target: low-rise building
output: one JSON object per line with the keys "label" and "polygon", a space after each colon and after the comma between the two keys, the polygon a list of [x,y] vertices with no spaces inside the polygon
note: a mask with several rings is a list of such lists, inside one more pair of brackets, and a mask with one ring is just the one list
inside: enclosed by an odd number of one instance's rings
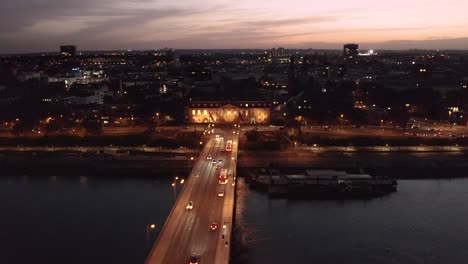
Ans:
{"label": "low-rise building", "polygon": [[188,123],[206,123],[231,124],[229,123],[267,124],[270,122],[271,114],[271,103],[267,101],[190,101],[188,108]]}

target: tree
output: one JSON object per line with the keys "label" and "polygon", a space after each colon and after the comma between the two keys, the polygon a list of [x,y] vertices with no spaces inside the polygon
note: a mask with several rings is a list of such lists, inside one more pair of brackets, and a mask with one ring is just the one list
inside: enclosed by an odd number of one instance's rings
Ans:
{"label": "tree", "polygon": [[297,139],[301,134],[301,125],[299,121],[292,119],[293,120],[288,120],[285,124],[286,132],[289,138],[293,139]]}
{"label": "tree", "polygon": [[252,129],[254,130],[251,130],[247,132],[246,133],[247,141],[258,141],[259,137],[259,134],[257,130],[256,129]]}
{"label": "tree", "polygon": [[91,119],[87,119],[83,121],[82,125],[85,129],[87,133],[92,134],[96,134],[94,135],[100,134],[103,132],[103,128],[102,123],[97,120]]}

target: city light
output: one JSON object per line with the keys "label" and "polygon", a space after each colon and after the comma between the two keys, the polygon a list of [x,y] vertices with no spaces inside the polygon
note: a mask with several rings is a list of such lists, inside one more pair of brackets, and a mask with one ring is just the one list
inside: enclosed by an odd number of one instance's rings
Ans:
{"label": "city light", "polygon": [[[279,229],[301,238],[301,234],[315,233],[316,224],[287,227],[291,215],[309,215],[304,210],[314,210],[315,203],[326,209],[314,211],[314,216],[334,224],[341,232],[336,234],[354,238],[364,250],[355,256],[348,254],[336,262],[359,262],[359,257],[369,252],[375,259],[386,259],[370,241],[362,241],[367,235],[355,236],[354,231],[369,231],[325,212],[352,209],[356,202],[376,199],[367,205],[367,210],[357,210],[362,219],[372,219],[388,230],[388,221],[382,214],[375,218],[371,206],[405,213],[396,220],[431,218],[434,215],[456,219],[451,210],[439,210],[431,204],[433,196],[443,202],[444,196],[466,188],[450,188],[458,184],[440,184],[445,178],[463,176],[468,151],[468,54],[458,25],[466,17],[467,6],[438,3],[442,8],[432,10],[415,2],[407,13],[396,3],[384,6],[398,12],[375,12],[358,23],[374,26],[364,31],[348,20],[361,15],[362,8],[346,8],[350,1],[332,7],[329,2],[280,3],[278,1],[244,2],[241,9],[217,8],[215,13],[209,8],[214,3],[198,2],[197,12],[170,12],[168,19],[150,21],[141,11],[155,14],[166,6],[130,5],[125,12],[114,12],[123,5],[98,6],[110,22],[87,31],[88,23],[70,23],[74,16],[53,17],[65,9],[84,18],[96,3],[68,7],[59,1],[43,5],[41,12],[36,5],[25,5],[31,12],[13,12],[5,29],[15,32],[3,46],[7,53],[0,56],[0,163],[7,178],[18,174],[29,189],[38,183],[24,180],[35,174],[52,177],[55,190],[69,184],[49,175],[87,174],[79,178],[79,188],[118,194],[115,197],[105,197],[119,206],[83,203],[101,211],[118,210],[113,218],[129,222],[121,213],[131,215],[137,225],[135,239],[122,239],[137,246],[139,260],[128,260],[131,263],[141,261],[141,252],[148,253],[147,263],[243,262],[237,259],[237,241],[231,241],[235,220],[234,208],[248,198],[243,191],[264,192],[262,200],[277,197],[288,202],[274,203],[276,222],[285,225]],[[87,176],[110,174],[124,178],[151,174],[151,200],[144,189],[142,192],[131,191],[134,184],[118,184],[119,193],[94,188]],[[267,259],[278,259],[274,248],[306,248],[313,243],[318,252],[328,252],[316,237],[323,237],[326,232],[264,250],[272,254]],[[447,242],[441,263],[460,263],[458,248]],[[72,45],[48,47],[53,44],[73,39],[61,31],[74,32],[78,25],[81,34],[76,35],[83,48]],[[410,244],[428,248],[411,227],[395,237],[414,240]],[[271,203],[244,203],[249,214],[264,211]],[[21,230],[21,214],[15,214],[15,207],[4,213],[13,217],[11,230]],[[404,208],[411,203],[411,195],[420,203],[420,197],[429,197],[419,208],[432,208],[429,211]],[[396,253],[431,262],[424,250]],[[399,177],[424,178],[424,182],[402,181],[403,195],[396,192]],[[157,209],[172,207],[166,218],[152,224]],[[441,237],[464,234],[451,232],[449,224],[438,223]],[[340,15],[329,24],[333,8],[352,11],[344,18]],[[256,214],[254,222],[268,222],[273,214]],[[53,221],[62,209],[52,208],[44,219]],[[16,30],[28,18],[33,30]],[[186,32],[180,35],[177,16],[182,16]],[[128,45],[135,45],[128,50],[95,51]],[[26,245],[12,243],[12,252],[20,252]],[[67,201],[70,192],[60,192],[57,201]],[[41,206],[35,199],[27,200],[33,211]],[[83,221],[83,230],[93,228],[93,222]],[[455,201],[468,204],[461,191]],[[47,196],[47,190],[39,186],[38,197]],[[174,48],[154,48],[153,45],[173,44]],[[27,241],[29,233],[19,234],[18,241]],[[382,9],[382,4],[364,5],[366,8]],[[193,3],[174,3],[193,10]],[[28,262],[48,263],[40,256]],[[25,187],[9,184],[14,193]],[[6,191],[5,202],[17,199]],[[314,263],[307,254],[296,257]],[[451,39],[432,39],[434,36],[452,36]],[[86,208],[69,219],[79,219]],[[455,242],[468,240],[468,237],[454,237]],[[35,53],[42,46],[51,52]],[[325,30],[338,25],[343,31]],[[424,24],[431,30],[414,30]],[[310,18],[319,18],[315,29]],[[274,46],[272,43],[286,43],[289,47]],[[143,240],[143,224],[146,228],[146,245]],[[396,192],[385,199],[376,198],[392,192]],[[237,188],[236,173],[242,174]],[[172,175],[168,181],[163,180],[163,174]],[[17,54],[16,50],[31,52],[31,54]],[[279,236],[268,234],[258,240]],[[15,34],[25,36],[15,42]],[[235,247],[225,249],[226,241]],[[19,4],[8,0],[8,7]],[[174,31],[170,39],[162,36]],[[50,233],[62,234],[51,227]],[[43,10],[55,10],[52,16]],[[146,30],[145,39],[138,32]],[[290,206],[299,203],[313,206]],[[132,193],[130,204],[128,195],[119,194]],[[138,14],[145,19],[133,19]],[[123,248],[134,250],[132,245]]]}

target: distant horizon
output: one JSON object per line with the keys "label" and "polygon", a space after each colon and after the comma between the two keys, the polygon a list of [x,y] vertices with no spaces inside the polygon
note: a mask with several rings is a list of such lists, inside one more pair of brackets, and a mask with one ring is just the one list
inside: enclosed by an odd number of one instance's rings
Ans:
{"label": "distant horizon", "polygon": [[370,0],[358,0],[352,1],[332,0],[317,2],[306,0],[272,1],[260,0],[239,0],[235,1],[223,0],[212,1],[206,0],[153,0],[149,1],[129,0],[43,0],[39,1],[27,0],[17,0],[3,2],[0,11],[0,54],[14,54],[56,51],[61,43],[70,43],[84,50],[124,50],[129,49],[144,50],[156,47],[171,47],[175,49],[197,49],[264,48],[281,46],[291,48],[337,49],[344,43],[359,43],[362,49],[409,50],[407,49],[463,50],[468,49],[468,20],[466,16],[468,1],[464,0],[431,1],[425,0],[395,0],[386,4]]}
{"label": "distant horizon", "polygon": [[[210,48],[196,47],[192,48],[188,47],[182,47],[178,48],[170,47],[136,48],[129,47],[125,48],[83,48],[73,43],[59,43],[54,49],[46,50],[29,51],[8,53],[4,53],[0,52],[0,55],[6,56],[9,55],[21,55],[47,53],[60,53],[60,46],[72,45],[76,46],[78,52],[97,52],[120,51],[147,51],[168,49],[179,50],[267,50],[281,47],[287,50],[311,50],[334,51],[339,51],[343,49],[343,45],[353,43],[359,45],[359,50],[393,51],[397,52],[414,51],[464,51],[468,52],[468,38],[460,38],[458,39],[440,39],[434,40],[412,41],[405,40],[381,42],[382,43],[362,43],[362,44],[354,42],[338,43],[328,43],[324,42],[310,43],[311,47],[299,47],[295,46],[291,47],[279,45],[268,47],[214,47]],[[439,45],[446,41],[451,42],[455,42],[466,41],[467,45],[463,47],[458,47],[452,44],[445,48]],[[394,45],[396,48],[392,48],[390,44]],[[421,46],[427,46],[425,48]]]}

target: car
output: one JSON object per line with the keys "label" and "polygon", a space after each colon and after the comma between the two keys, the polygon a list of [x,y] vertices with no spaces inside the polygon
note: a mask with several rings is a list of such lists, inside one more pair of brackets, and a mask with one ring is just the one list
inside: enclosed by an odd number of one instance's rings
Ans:
{"label": "car", "polygon": [[218,164],[222,164],[223,162],[224,161],[220,159],[219,161],[218,159]]}
{"label": "car", "polygon": [[220,225],[216,222],[212,222],[210,226],[210,230],[213,231],[214,231],[218,230],[219,226]]}
{"label": "car", "polygon": [[214,158],[212,161],[212,164],[216,164],[216,160]]}
{"label": "car", "polygon": [[224,195],[224,191],[222,190],[221,189],[218,193],[218,197],[223,197]]}
{"label": "car", "polygon": [[216,169],[221,169],[223,167],[219,165],[218,166],[217,164]]}
{"label": "car", "polygon": [[189,264],[200,264],[200,257],[197,255],[193,255],[190,257]]}
{"label": "car", "polygon": [[211,154],[210,156],[209,154],[207,157],[207,160],[211,160],[212,158]]}
{"label": "car", "polygon": [[197,173],[193,175],[197,178],[199,177],[199,174]]}
{"label": "car", "polygon": [[193,202],[191,201],[189,201],[186,207],[187,210],[189,210],[193,209]]}

